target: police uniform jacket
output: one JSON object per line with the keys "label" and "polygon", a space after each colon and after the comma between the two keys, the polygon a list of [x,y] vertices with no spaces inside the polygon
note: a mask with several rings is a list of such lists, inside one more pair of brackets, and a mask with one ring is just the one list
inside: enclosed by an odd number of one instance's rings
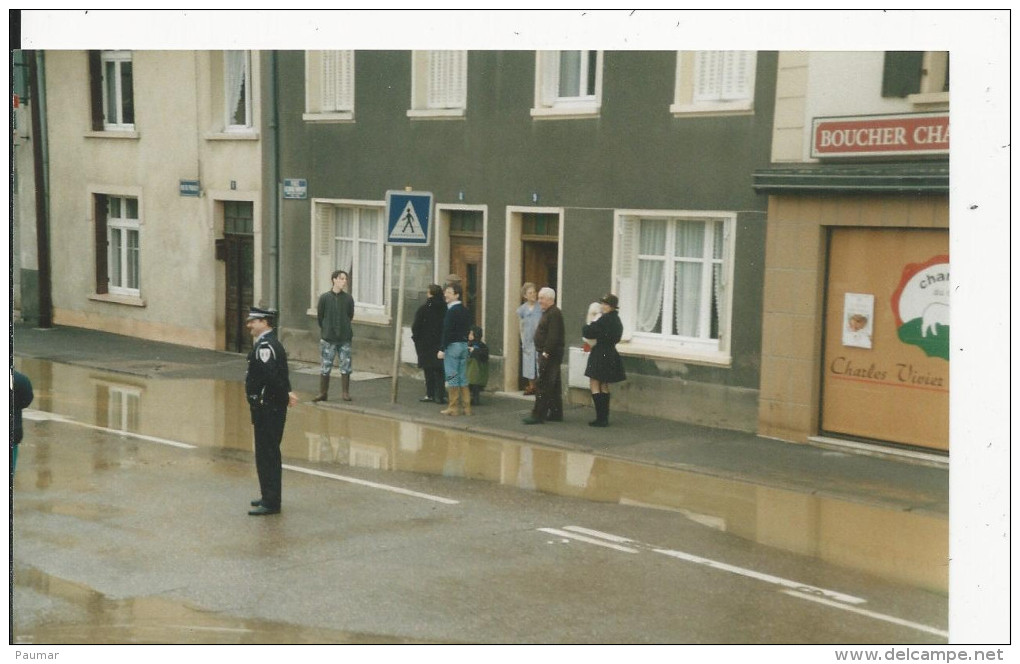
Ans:
{"label": "police uniform jacket", "polygon": [[286,352],[277,338],[276,329],[271,329],[258,338],[248,356],[248,366],[245,382],[246,397],[252,410],[261,409],[285,410],[288,404],[289,394],[291,390]]}

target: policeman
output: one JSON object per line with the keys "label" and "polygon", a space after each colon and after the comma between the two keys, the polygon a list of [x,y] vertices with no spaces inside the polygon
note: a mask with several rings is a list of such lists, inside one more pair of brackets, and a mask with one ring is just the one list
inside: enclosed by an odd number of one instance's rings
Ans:
{"label": "policeman", "polygon": [[288,406],[297,405],[297,395],[291,391],[286,353],[273,328],[276,310],[251,307],[246,325],[255,342],[249,355],[245,383],[246,396],[249,403],[254,430],[256,466],[262,498],[251,502],[252,510],[247,513],[254,516],[276,514],[281,511],[282,458],[280,448]]}

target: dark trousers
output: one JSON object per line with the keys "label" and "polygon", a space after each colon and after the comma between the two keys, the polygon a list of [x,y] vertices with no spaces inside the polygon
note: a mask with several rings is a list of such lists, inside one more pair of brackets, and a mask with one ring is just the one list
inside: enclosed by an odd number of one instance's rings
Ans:
{"label": "dark trousers", "polygon": [[444,376],[444,372],[442,368],[425,368],[424,371],[426,386],[426,395],[437,402],[445,398]]}
{"label": "dark trousers", "polygon": [[286,409],[254,408],[252,413],[255,441],[255,459],[263,506],[270,509],[280,509],[282,496],[282,458],[280,448],[287,414]]}
{"label": "dark trousers", "polygon": [[561,376],[560,364],[562,359],[554,356],[547,359],[539,355],[538,362],[538,377],[536,383],[536,398],[532,413],[533,418],[544,421],[548,419],[555,420],[562,419],[563,413]]}

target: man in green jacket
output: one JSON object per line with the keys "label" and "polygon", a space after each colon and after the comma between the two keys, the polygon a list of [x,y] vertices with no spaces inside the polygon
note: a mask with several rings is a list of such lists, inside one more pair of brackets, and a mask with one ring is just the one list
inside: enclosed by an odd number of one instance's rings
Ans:
{"label": "man in green jacket", "polygon": [[325,401],[328,396],[329,380],[335,357],[341,374],[342,384],[342,400],[351,401],[350,392],[352,321],[355,309],[355,303],[352,296],[346,292],[349,284],[349,274],[343,270],[335,270],[332,275],[332,288],[321,295],[318,301],[317,311],[318,323],[320,327],[320,351],[322,362],[321,366],[319,394],[314,398],[313,402]]}

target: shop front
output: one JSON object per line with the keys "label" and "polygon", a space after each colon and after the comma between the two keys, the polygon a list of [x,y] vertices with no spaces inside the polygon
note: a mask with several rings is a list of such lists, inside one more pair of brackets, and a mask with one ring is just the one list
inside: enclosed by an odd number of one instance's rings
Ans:
{"label": "shop front", "polygon": [[[798,442],[814,441],[945,455],[949,448],[950,262],[948,161],[919,154],[913,144],[908,154],[884,153],[882,161],[842,161],[830,153],[818,163],[773,168],[755,173],[755,188],[770,195],[766,254],[761,385],[758,428],[760,435]],[[896,142],[897,136],[942,136],[936,128],[945,118],[931,113],[925,118],[880,118],[883,124],[861,119],[840,119],[839,143],[844,151],[849,140]],[[832,147],[834,133],[825,134],[824,147],[816,123],[814,150]]]}

